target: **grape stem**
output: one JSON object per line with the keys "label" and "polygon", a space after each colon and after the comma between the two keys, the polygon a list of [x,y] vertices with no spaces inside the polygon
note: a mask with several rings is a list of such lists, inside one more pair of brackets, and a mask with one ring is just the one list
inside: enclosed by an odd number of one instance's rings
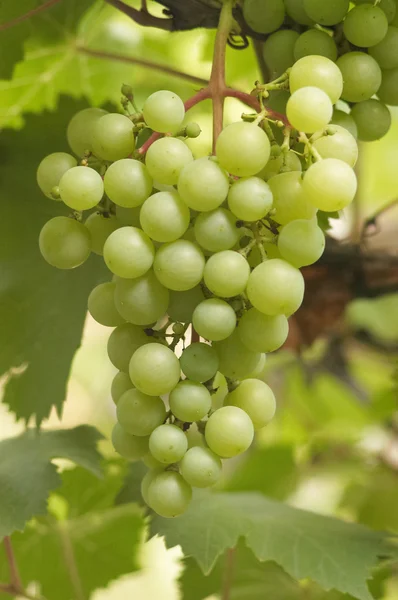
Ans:
{"label": "grape stem", "polygon": [[17,17],[7,22],[0,25],[0,32],[8,29],[26,20],[37,15],[42,12],[50,8],[60,2],[60,0],[48,0],[48,1]]}
{"label": "grape stem", "polygon": [[222,600],[230,600],[234,573],[235,568],[236,554],[236,548],[232,548],[227,550],[225,561],[224,574],[222,592]]}
{"label": "grape stem", "polygon": [[10,582],[6,584],[4,583],[0,583],[0,592],[8,594],[14,597],[17,596],[25,598],[29,600],[46,600],[41,596],[32,595],[26,591],[21,579],[15,555],[13,549],[10,537],[6,536],[3,541],[10,575]]}

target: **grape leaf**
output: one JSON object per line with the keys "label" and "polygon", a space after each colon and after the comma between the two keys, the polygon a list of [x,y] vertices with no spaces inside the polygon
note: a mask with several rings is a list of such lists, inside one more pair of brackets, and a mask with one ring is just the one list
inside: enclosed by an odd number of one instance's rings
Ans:
{"label": "grape leaf", "polygon": [[80,343],[86,312],[88,294],[95,285],[107,278],[107,270],[101,258],[93,255],[85,265],[72,271],[60,271],[48,265],[40,255],[38,241],[40,229],[49,218],[61,214],[68,214],[66,206],[43,197],[36,183],[36,170],[41,158],[54,151],[68,151],[64,134],[70,117],[84,105],[64,99],[60,104],[57,114],[45,113],[41,116],[29,116],[25,129],[19,132],[8,130],[3,131],[0,142],[0,198],[1,210],[0,231],[0,271],[1,275],[0,294],[0,374],[9,373],[4,399],[16,416],[27,421],[34,414],[38,424],[48,416],[53,406],[61,413],[72,358]]}
{"label": "grape leaf", "polygon": [[160,517],[155,518],[152,526],[154,532],[165,536],[168,546],[180,545],[185,555],[195,558],[205,574],[209,573],[226,549],[235,547],[239,539],[244,537],[247,545],[260,561],[274,561],[291,576],[299,580],[309,578],[326,590],[335,589],[343,593],[348,593],[361,600],[372,600],[366,581],[379,557],[392,554],[385,534],[372,531],[364,527],[304,511],[268,499],[258,494],[230,493],[197,493],[189,510],[185,514],[171,522]]}
{"label": "grape leaf", "polygon": [[97,430],[88,426],[82,426],[68,430],[46,431],[28,430],[18,437],[6,439],[0,442],[0,539],[16,530],[22,530],[26,522],[34,516],[46,512],[46,502],[49,492],[60,485],[61,481],[56,468],[50,461],[55,458],[66,458],[82,466],[97,475],[101,475],[99,462],[100,456],[96,448],[96,442],[102,437]]}
{"label": "grape leaf", "polygon": [[[29,35],[29,26],[27,22],[22,22],[14,26],[1,32],[0,35],[0,54],[1,58],[0,65],[0,78],[7,78],[11,77],[15,64],[23,58],[23,44]],[[0,0],[0,26],[9,22],[35,8],[37,4],[37,0],[20,0],[17,2],[11,2],[8,0]]]}

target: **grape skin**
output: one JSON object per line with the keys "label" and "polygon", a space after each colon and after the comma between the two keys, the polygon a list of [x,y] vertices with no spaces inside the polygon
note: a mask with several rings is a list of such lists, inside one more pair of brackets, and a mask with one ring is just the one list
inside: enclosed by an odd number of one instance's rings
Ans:
{"label": "grape skin", "polygon": [[152,192],[153,182],[146,166],[134,159],[125,158],[116,161],[108,167],[104,177],[104,189],[109,198],[117,205],[126,208],[132,208],[140,206],[149,197]]}
{"label": "grape skin", "polygon": [[54,267],[61,269],[72,269],[78,267],[86,261],[91,252],[91,243],[90,234],[87,228],[82,223],[67,217],[59,216],[51,219],[45,224],[40,232],[39,239],[39,246],[41,254],[48,263]]}
{"label": "grape skin", "polygon": [[[240,253],[230,250],[226,250],[212,255],[208,260],[204,269],[204,281],[209,290],[217,296],[228,298],[239,295],[245,290],[250,273],[250,267],[246,259]],[[233,278],[229,275],[233,273]]]}
{"label": "grape skin", "polygon": [[148,452],[149,446],[149,437],[140,437],[131,435],[124,431],[120,424],[116,423],[112,432],[112,443],[115,451],[123,457],[129,460],[135,461],[140,459]]}
{"label": "grape skin", "polygon": [[128,373],[130,360],[134,352],[143,345],[154,341],[150,337],[146,335],[142,328],[129,323],[125,323],[115,328],[108,340],[107,348],[108,356],[111,362],[116,368],[125,373]]}
{"label": "grape skin", "polygon": [[247,295],[254,307],[265,314],[273,316],[282,314],[289,316],[298,310],[303,300],[304,292],[304,280],[299,270],[295,268],[284,260],[278,259],[272,259],[262,263],[253,270],[249,278],[247,289]]}
{"label": "grape skin", "polygon": [[169,398],[170,408],[173,414],[180,420],[184,422],[190,422],[199,421],[205,417],[209,412],[212,406],[212,402],[210,393],[205,386],[197,382],[185,380],[178,383],[176,387],[171,391]]}
{"label": "grape skin", "polygon": [[42,192],[49,198],[54,200],[52,193],[53,188],[60,185],[59,184],[62,177],[69,169],[77,166],[77,162],[75,158],[69,154],[62,152],[55,152],[45,157],[40,163],[37,170],[37,183]]}
{"label": "grape skin", "polygon": [[214,412],[210,417],[206,425],[205,434],[206,441],[210,449],[217,455],[223,458],[230,458],[238,455],[246,451],[252,443],[254,436],[254,429],[253,424],[249,416],[240,408],[233,406],[225,406]]}
{"label": "grape skin", "polygon": [[227,173],[215,162],[205,157],[188,163],[181,171],[178,181],[178,192],[183,200],[187,205],[191,209],[204,212],[213,210],[220,206],[226,198],[229,190],[229,183]]}
{"label": "grape skin", "polygon": [[293,127],[300,131],[310,133],[324,129],[331,119],[333,114],[333,105],[328,95],[322,90],[317,87],[302,87],[293,92],[287,104],[287,115],[289,120]]}
{"label": "grape skin", "polygon": [[117,309],[124,319],[136,325],[146,326],[152,324],[165,315],[169,301],[169,292],[158,280],[152,270],[150,270],[142,276],[132,279],[123,279],[121,278],[116,281],[115,302]]}
{"label": "grape skin", "polygon": [[354,172],[346,163],[341,160],[333,158],[328,158],[315,163],[309,168],[304,177],[303,183],[303,187],[309,201],[313,202],[318,209],[328,212],[338,211],[349,205],[354,199],[357,189],[357,180]]}
{"label": "grape skin", "polygon": [[219,457],[209,449],[196,446],[189,449],[184,456],[180,464],[180,469],[182,477],[193,487],[204,488],[214,485],[220,479],[222,468],[222,463]]}
{"label": "grape skin", "polygon": [[180,474],[172,471],[166,471],[157,475],[149,485],[147,494],[148,500],[148,505],[156,512],[160,515],[166,518],[173,518],[185,512],[189,505],[192,497],[192,490],[188,483],[183,478]]}
{"label": "grape skin", "polygon": [[247,177],[254,176],[264,168],[270,157],[270,153],[271,149],[269,139],[263,130],[255,124],[244,122],[235,122],[225,127],[218,137],[216,145],[216,154],[222,167],[232,174],[241,177]]}
{"label": "grape skin", "polygon": [[219,359],[215,348],[204,343],[196,342],[197,343],[192,343],[181,353],[180,361],[181,369],[186,377],[193,381],[200,383],[208,381],[215,376],[219,368]]}
{"label": "grape skin", "polygon": [[236,328],[236,315],[232,307],[226,301],[216,298],[212,298],[203,301],[194,309],[192,321],[193,326],[200,336],[208,340],[215,341],[220,341],[230,336]]}
{"label": "grape skin", "polygon": [[86,219],[85,224],[90,233],[92,247],[92,251],[96,254],[102,256],[105,243],[109,236],[120,227],[120,223],[115,217],[111,216],[105,217],[102,213],[93,213]]}
{"label": "grape skin", "polygon": [[176,291],[186,291],[198,285],[202,278],[205,264],[205,260],[202,252],[196,244],[182,239],[164,245],[157,251],[154,262],[154,272],[159,282],[169,289]]}
{"label": "grape skin", "polygon": [[224,402],[224,406],[237,406],[246,412],[252,421],[255,432],[266,426],[274,417],[276,410],[276,402],[275,397],[270,387],[264,382],[257,379],[246,379],[240,383],[236,389],[227,395]]}
{"label": "grape skin", "polygon": [[168,424],[164,424],[155,429],[150,436],[149,441],[149,448],[152,455],[160,462],[166,465],[178,462],[183,458],[188,448],[188,442],[185,434],[180,428],[175,425]]}
{"label": "grape skin", "polygon": [[143,231],[137,228],[125,226],[112,233],[108,238],[105,243],[103,251],[105,263],[112,273],[123,278],[136,278],[145,274],[151,267],[154,261],[155,251],[152,241]]}
{"label": "grape skin", "polygon": [[122,395],[127,391],[133,388],[133,385],[128,374],[124,372],[120,371],[115,375],[112,381],[111,388],[111,396],[115,404],[117,404]]}
{"label": "grape skin", "polygon": [[176,138],[164,137],[153,143],[148,150],[146,156],[146,167],[151,175],[158,183],[172,185],[177,184],[179,177],[181,171],[185,165],[193,161],[193,156],[191,151],[184,142]]}
{"label": "grape skin", "polygon": [[88,309],[91,315],[96,321],[102,325],[110,327],[115,327],[124,323],[124,320],[117,310],[114,299],[116,284],[113,282],[106,282],[98,285],[92,290],[88,298]]}
{"label": "grape skin", "polygon": [[148,97],[145,102],[143,108],[143,115],[148,126],[155,131],[163,133],[171,132],[175,134],[181,126],[185,114],[185,110],[183,102],[177,95],[170,91],[164,90],[159,90]]}
{"label": "grape skin", "polygon": [[135,387],[140,391],[150,396],[159,396],[169,393],[177,384],[180,378],[180,365],[177,357],[168,347],[158,343],[154,343],[141,346],[136,350],[131,358],[129,366],[129,375]]}
{"label": "grape skin", "polygon": [[87,210],[96,206],[102,199],[104,191],[104,186],[101,176],[94,170],[89,167],[77,166],[66,171],[60,180],[59,185],[59,190],[62,201],[71,208],[80,211]]}
{"label": "grape skin", "polygon": [[120,424],[126,432],[140,437],[149,435],[159,426],[163,423],[166,417],[166,410],[163,402],[160,397],[154,396],[149,396],[134,388],[125,391],[118,401],[117,406],[117,417]]}
{"label": "grape skin", "polygon": [[152,195],[145,201],[141,209],[140,216],[140,220],[141,226],[145,233],[153,240],[159,242],[171,242],[175,241],[182,236],[189,227],[190,219],[190,210],[175,191],[171,192],[164,191]]}

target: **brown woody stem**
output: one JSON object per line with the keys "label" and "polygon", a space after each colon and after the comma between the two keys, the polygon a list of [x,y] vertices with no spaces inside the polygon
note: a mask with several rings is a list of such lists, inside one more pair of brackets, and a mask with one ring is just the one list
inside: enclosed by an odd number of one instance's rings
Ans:
{"label": "brown woody stem", "polygon": [[49,0],[41,5],[7,22],[0,25],[0,31],[4,31],[38,14],[50,8],[60,2],[60,0]]}

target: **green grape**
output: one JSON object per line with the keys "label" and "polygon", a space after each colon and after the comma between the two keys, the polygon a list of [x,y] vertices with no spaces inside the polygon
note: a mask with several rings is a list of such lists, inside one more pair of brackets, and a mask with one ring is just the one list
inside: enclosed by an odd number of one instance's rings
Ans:
{"label": "green grape", "polygon": [[192,489],[179,473],[172,471],[165,471],[155,477],[148,489],[148,496],[149,506],[159,515],[166,518],[172,518],[180,515],[185,512],[191,502],[192,494]]}
{"label": "green grape", "polygon": [[89,167],[79,166],[71,168],[64,173],[59,183],[59,192],[62,200],[66,205],[75,210],[82,211],[90,209],[96,206],[102,199],[104,192],[104,186],[101,176],[94,170]]}
{"label": "green grape", "polygon": [[222,470],[222,463],[219,457],[209,449],[197,446],[189,449],[184,456],[180,464],[180,469],[182,477],[193,487],[204,488],[212,486],[220,479]]}
{"label": "green grape", "polygon": [[140,436],[148,436],[158,427],[163,424],[166,418],[166,412],[165,405],[159,396],[149,396],[141,392],[137,389],[132,388],[124,393],[117,403],[117,418],[119,423],[125,431],[133,435]]}
{"label": "green grape", "polygon": [[140,162],[134,159],[124,158],[115,162],[108,167],[104,177],[104,186],[105,192],[111,201],[119,206],[127,208],[138,207],[149,197],[152,192],[153,182],[146,166]]}
{"label": "green grape", "polygon": [[110,215],[106,216],[101,213],[96,212],[93,213],[86,219],[85,224],[90,233],[92,250],[95,254],[102,256],[104,245],[109,236],[120,227],[120,224],[116,218]]}
{"label": "green grape", "polygon": [[97,108],[88,108],[80,111],[74,115],[68,125],[67,132],[67,137],[68,143],[73,152],[78,156],[81,157],[87,152],[91,152],[93,150],[92,143],[93,131],[96,124],[101,117],[107,114],[107,111]]}
{"label": "green grape", "polygon": [[282,314],[273,316],[265,315],[254,308],[250,308],[241,318],[238,328],[238,333],[241,341],[250,351],[255,352],[267,353],[275,351],[282,347],[288,337],[289,327],[286,316]]}
{"label": "green grape", "polygon": [[178,191],[181,197],[188,207],[194,210],[205,212],[213,210],[221,205],[225,200],[227,196],[229,188],[229,182],[227,174],[217,163],[207,157],[192,161],[187,164],[181,171],[178,182]]}
{"label": "green grape", "polygon": [[158,343],[153,343],[142,346],[135,351],[130,361],[129,370],[130,377],[135,387],[142,392],[151,396],[159,396],[169,393],[177,384],[180,378],[180,365],[177,357],[168,347]]}
{"label": "green grape", "polygon": [[215,411],[210,417],[206,425],[205,434],[206,441],[210,449],[216,454],[224,458],[230,458],[238,455],[246,451],[252,443],[254,436],[254,429],[253,424],[249,416],[240,408],[233,406],[225,406]]}
{"label": "green grape", "polygon": [[117,161],[127,157],[135,150],[134,126],[133,122],[125,115],[114,113],[109,113],[100,118],[93,126],[92,137],[92,148],[94,155],[103,160],[110,161]]}
{"label": "green grape", "polygon": [[75,158],[69,154],[62,152],[56,152],[45,157],[40,163],[37,170],[37,183],[42,192],[49,198],[53,200],[55,199],[52,193],[53,188],[58,186],[61,179],[65,172],[77,165],[77,162]]}
{"label": "green grape", "polygon": [[346,162],[349,166],[354,167],[358,158],[358,146],[355,138],[343,127],[331,124],[327,128],[323,135],[319,137],[315,135],[311,142],[322,158],[338,158]]}
{"label": "green grape", "polygon": [[[396,11],[397,9],[396,4],[396,0],[380,0],[377,5],[385,14],[389,23],[393,22],[396,15]],[[375,4],[374,0],[355,0],[355,4],[358,5],[366,4],[370,4],[374,5]]]}
{"label": "green grape", "polygon": [[205,260],[202,252],[197,245],[189,241],[182,239],[166,244],[160,247],[156,254],[154,262],[154,272],[159,281],[167,288],[176,291],[185,291],[193,288],[198,285],[202,278],[205,264]]}
{"label": "green grape", "polygon": [[121,279],[116,281],[115,302],[118,311],[126,320],[137,325],[149,325],[155,323],[166,313],[169,301],[169,292],[158,280],[152,270],[140,277],[131,280]]}
{"label": "green grape", "polygon": [[299,131],[313,133],[325,128],[332,118],[333,110],[333,105],[328,95],[321,89],[314,87],[303,87],[292,93],[287,105],[287,116],[293,127]]}
{"label": "green grape", "polygon": [[109,236],[104,246],[103,252],[105,262],[110,271],[116,275],[123,278],[135,278],[144,275],[151,267],[154,260],[155,250],[152,242],[148,236],[140,229],[133,227],[126,226],[118,229]]}
{"label": "green grape", "polygon": [[233,214],[239,219],[246,221],[255,221],[260,220],[268,214],[272,207],[273,198],[272,193],[268,184],[258,177],[251,177],[249,178],[243,178],[234,183],[231,187],[228,196],[228,205]]}
{"label": "green grape", "polygon": [[232,307],[225,301],[217,298],[213,298],[202,301],[195,309],[193,315],[193,326],[200,336],[208,340],[215,341],[220,341],[230,336],[236,327],[236,314]]}
{"label": "green grape", "polygon": [[177,184],[179,177],[181,171],[185,165],[193,161],[193,156],[191,151],[187,145],[181,140],[176,138],[166,136],[154,142],[149,148],[146,154],[146,165],[151,176],[159,183],[172,185]]}
{"label": "green grape", "polygon": [[253,424],[255,432],[266,426],[272,419],[275,415],[276,407],[275,397],[270,387],[262,381],[257,379],[247,379],[241,382],[235,390],[227,395],[224,404],[227,406],[234,406],[238,407],[247,413]]}
{"label": "green grape", "polygon": [[110,327],[115,327],[124,323],[124,320],[118,312],[115,305],[114,296],[116,285],[114,282],[108,282],[97,285],[91,292],[88,298],[88,309],[91,315],[96,321],[102,325]]}
{"label": "green grape", "polygon": [[312,25],[313,21],[307,14],[304,7],[304,0],[285,0],[285,6],[287,14],[297,23],[303,25]]}
{"label": "green grape", "polygon": [[182,353],[180,359],[180,365],[183,372],[186,377],[191,380],[200,383],[208,381],[216,375],[219,365],[219,361],[217,353],[213,347],[200,342],[190,344]]}
{"label": "green grape", "polygon": [[285,261],[280,259],[271,259],[262,263],[255,268],[250,275],[247,290],[248,297],[253,306],[265,314],[270,315],[275,315],[282,314],[289,316],[296,312],[301,305],[304,294],[304,280],[300,271]]}
{"label": "green grape", "polygon": [[357,180],[354,172],[351,167],[341,160],[333,158],[328,158],[315,163],[309,168],[304,177],[303,184],[303,188],[307,198],[317,208],[326,212],[332,212],[341,210],[350,204],[354,199],[357,189]]}
{"label": "green grape", "polygon": [[182,336],[185,334],[186,328],[182,323],[174,323],[172,327],[173,331],[176,335]]}
{"label": "green grape", "polygon": [[165,467],[165,465],[164,465],[158,461],[148,452],[142,459],[142,461],[149,469],[153,470],[158,469],[162,469],[158,472],[164,471]]}
{"label": "green grape", "polygon": [[344,112],[340,110],[335,109],[333,115],[332,119],[331,124],[338,125],[344,128],[351,133],[351,134],[357,140],[358,134],[357,126],[355,122],[351,115]]}
{"label": "green grape", "polygon": [[239,230],[237,227],[237,219],[229,210],[222,208],[218,208],[213,211],[199,214],[195,221],[194,230],[196,241],[204,248],[212,252],[217,252],[230,249],[237,244],[239,237]]}
{"label": "green grape", "polygon": [[140,221],[142,228],[151,239],[158,242],[173,242],[182,236],[188,228],[190,221],[190,210],[180,197],[176,191],[164,191],[153,194],[145,201],[141,209],[140,216]]}
{"label": "green grape", "polygon": [[242,379],[260,378],[263,374],[267,360],[267,355],[263,352],[259,361],[256,367],[247,377],[246,377]]}
{"label": "green grape", "polygon": [[309,29],[309,30],[300,35],[295,43],[294,50],[294,59],[297,61],[306,56],[319,55],[327,58],[334,62],[337,58],[338,53],[336,44],[332,36],[324,31],[316,29]]}
{"label": "green grape", "polygon": [[337,61],[337,65],[341,72],[343,77],[344,83],[343,91],[341,96],[343,100],[350,102],[360,102],[369,99],[379,90],[382,79],[382,75],[380,67],[374,58],[363,52],[350,52],[341,56]]}
{"label": "green grape", "polygon": [[388,21],[386,15],[378,6],[374,6],[370,4],[364,4],[355,7],[349,11],[345,19],[343,28],[346,39],[356,46],[368,48],[377,44],[383,40],[388,30]]}
{"label": "green grape", "polygon": [[358,130],[358,138],[362,141],[374,141],[380,139],[389,131],[391,124],[391,114],[386,105],[375,99],[369,99],[369,100],[356,104],[353,108],[351,113],[356,123]]}
{"label": "green grape", "polygon": [[302,167],[301,162],[299,156],[292,151],[284,152],[279,155],[280,156],[271,157],[264,169],[257,174],[257,176],[267,181],[276,175],[283,172],[297,171],[302,172]]}
{"label": "green grape", "polygon": [[268,137],[262,128],[253,123],[243,122],[235,122],[225,127],[218,137],[216,145],[216,154],[222,167],[232,174],[241,177],[249,177],[255,175],[264,168],[270,157],[271,146]]}
{"label": "green grape", "polygon": [[170,299],[168,309],[168,315],[172,320],[184,323],[188,323],[192,321],[193,312],[196,307],[204,298],[203,292],[199,286],[195,286],[189,290],[181,292],[170,291]]}
{"label": "green grape", "polygon": [[245,21],[253,31],[263,34],[270,33],[278,29],[283,23],[285,15],[285,9],[283,0],[245,0],[243,4],[243,14]]}
{"label": "green grape", "polygon": [[140,213],[141,207],[127,208],[116,206],[116,217],[118,221],[121,226],[131,226],[135,227],[140,228]]}
{"label": "green grape", "polygon": [[295,60],[294,55],[294,47],[299,35],[296,31],[288,30],[279,30],[268,37],[263,46],[263,54],[264,60],[270,73],[270,79],[273,80],[281,75],[294,64]]}
{"label": "green grape", "polygon": [[122,395],[127,391],[133,388],[133,385],[128,374],[124,372],[120,371],[115,375],[112,381],[111,388],[111,395],[113,400],[115,404],[117,404]]}
{"label": "green grape", "polygon": [[44,259],[52,266],[61,269],[71,269],[79,266],[85,262],[91,253],[91,243],[90,234],[87,228],[81,223],[73,219],[63,216],[59,216],[51,219],[44,225],[40,232],[39,239],[39,245],[40,251]]}
{"label": "green grape", "polygon": [[289,80],[291,93],[305,87],[315,87],[319,88],[327,94],[334,105],[340,97],[343,89],[343,77],[338,67],[334,62],[323,56],[315,55],[303,57],[295,63],[291,70]]}
{"label": "green grape", "polygon": [[261,358],[260,352],[248,351],[247,347],[242,342],[239,334],[236,329],[229,338],[213,344],[219,358],[219,366],[218,370],[226,377],[233,379],[242,379],[247,376],[255,370]]}
{"label": "green grape", "polygon": [[295,220],[284,226],[280,232],[278,239],[278,248],[282,258],[294,266],[299,268],[313,264],[319,260],[323,253],[325,248],[325,236],[323,232],[317,224],[315,220]]}
{"label": "green grape", "polygon": [[116,452],[126,459],[134,461],[138,460],[147,454],[149,446],[149,437],[140,437],[131,435],[124,431],[118,422],[112,430],[112,443]]}
{"label": "green grape", "polygon": [[130,360],[135,351],[141,346],[153,342],[152,338],[146,335],[142,328],[128,323],[124,323],[116,328],[109,337],[107,347],[108,356],[113,365],[122,372],[128,373]]}
{"label": "green grape", "polygon": [[205,417],[210,411],[212,406],[212,402],[210,393],[205,386],[200,383],[188,380],[185,380],[178,383],[176,387],[172,391],[169,397],[170,409],[175,417],[181,421],[186,422],[190,422],[199,421]]}
{"label": "green grape", "polygon": [[238,252],[227,250],[215,254],[210,257],[205,266],[204,273],[204,280],[205,284],[211,292],[217,296],[228,298],[239,295],[245,290],[250,273],[250,267],[246,259]]}
{"label": "green grape", "polygon": [[273,205],[275,212],[273,219],[282,225],[296,219],[310,219],[315,216],[316,210],[306,197],[303,190],[303,184],[301,172],[293,171],[279,174],[273,177],[268,181],[273,195]]}
{"label": "green grape", "polygon": [[149,440],[149,446],[151,454],[160,462],[164,464],[170,464],[178,462],[182,459],[188,448],[188,441],[186,435],[180,428],[175,425],[167,424],[163,424],[156,428],[152,433]]}
{"label": "green grape", "polygon": [[398,67],[393,69],[383,71],[382,78],[382,82],[380,87],[378,91],[378,96],[381,101],[386,104],[393,106],[398,106]]}
{"label": "green grape", "polygon": [[390,26],[385,37],[376,45],[369,49],[369,53],[377,62],[382,69],[393,69],[398,67],[398,27]]}
{"label": "green grape", "polygon": [[159,90],[148,97],[143,106],[143,112],[144,118],[148,126],[155,131],[162,133],[168,133],[166,132],[176,133],[181,126],[185,115],[185,110],[183,102],[179,96],[171,91],[163,90]]}
{"label": "green grape", "polygon": [[[140,489],[142,497],[146,504],[149,506],[148,490],[150,485],[154,480],[157,476],[165,471],[165,466],[160,464],[156,459],[152,459],[158,464],[154,467],[149,467],[150,469],[143,478],[141,482],[141,489]],[[145,462],[146,457],[144,457],[142,462],[146,463]],[[145,456],[151,456],[150,454]]]}
{"label": "green grape", "polygon": [[335,25],[343,20],[349,9],[349,0],[304,0],[304,7],[306,12],[311,19],[320,25],[327,26]]}

